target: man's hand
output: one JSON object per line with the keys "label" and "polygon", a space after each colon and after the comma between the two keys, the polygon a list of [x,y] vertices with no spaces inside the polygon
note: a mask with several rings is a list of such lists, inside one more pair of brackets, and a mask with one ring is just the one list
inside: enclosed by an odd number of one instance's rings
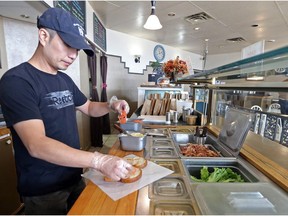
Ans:
{"label": "man's hand", "polygon": [[126,177],[129,172],[132,168],[132,165],[127,162],[124,160],[116,156],[114,156],[102,154],[98,152],[94,152],[94,156],[91,162],[91,167],[101,172],[106,176],[112,179],[113,180],[118,181],[121,179]]}
{"label": "man's hand", "polygon": [[130,110],[129,104],[124,100],[118,100],[116,96],[113,96],[110,100],[109,106],[113,111],[119,113],[120,115],[123,110],[128,114]]}

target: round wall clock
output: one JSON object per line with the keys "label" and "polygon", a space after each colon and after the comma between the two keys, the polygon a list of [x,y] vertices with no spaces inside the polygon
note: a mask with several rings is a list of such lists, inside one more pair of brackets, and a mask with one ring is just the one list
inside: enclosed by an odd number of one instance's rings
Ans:
{"label": "round wall clock", "polygon": [[165,51],[164,47],[160,45],[156,45],[154,48],[153,55],[154,53],[154,59],[155,57],[156,61],[160,62],[164,60],[165,56]]}

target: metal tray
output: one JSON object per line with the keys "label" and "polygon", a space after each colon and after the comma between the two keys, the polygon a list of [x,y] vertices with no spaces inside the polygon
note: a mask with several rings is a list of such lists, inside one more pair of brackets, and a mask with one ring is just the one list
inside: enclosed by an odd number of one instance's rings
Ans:
{"label": "metal tray", "polygon": [[150,152],[150,157],[153,158],[179,158],[178,154],[177,153],[175,148],[173,147],[151,147]]}
{"label": "metal tray", "polygon": [[[204,167],[202,166],[207,166],[209,171],[209,172],[213,172],[214,168],[214,167],[223,168],[230,168],[236,173],[241,175],[246,183],[253,183],[258,182],[260,181],[256,174],[255,174],[246,166],[238,160],[237,159],[225,160],[219,161],[221,160],[195,160],[183,159],[182,162],[186,173],[192,183],[202,183],[193,181],[190,177],[192,175],[200,179],[200,170]],[[205,183],[207,182],[202,182]]]}
{"label": "metal tray", "polygon": [[159,200],[164,200],[171,199],[175,200],[180,199],[190,199],[190,196],[183,178],[179,176],[179,177],[168,176],[157,181],[156,181],[149,185],[148,192],[148,196],[150,199]]}
{"label": "metal tray", "polygon": [[176,175],[180,175],[182,176],[186,174],[183,167],[182,162],[181,163],[180,159],[151,159],[151,161],[161,166],[171,170],[175,172],[169,176],[173,176]]}
{"label": "metal tray", "polygon": [[154,200],[150,201],[150,205],[149,214],[152,215],[196,215],[192,205],[191,202],[187,201],[174,201],[176,200],[170,201],[152,201]]}

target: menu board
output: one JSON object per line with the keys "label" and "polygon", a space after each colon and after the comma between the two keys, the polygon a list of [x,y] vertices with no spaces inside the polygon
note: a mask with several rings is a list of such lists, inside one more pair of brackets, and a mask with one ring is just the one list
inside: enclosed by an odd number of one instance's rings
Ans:
{"label": "menu board", "polygon": [[86,1],[68,0],[62,0],[60,1],[56,0],[58,1],[53,1],[54,7],[62,8],[63,9],[73,14],[79,21],[84,30],[86,31]]}
{"label": "menu board", "polygon": [[104,51],[106,51],[106,30],[104,26],[102,24],[94,12],[93,15],[93,19],[94,35],[94,41],[99,47],[100,48]]}

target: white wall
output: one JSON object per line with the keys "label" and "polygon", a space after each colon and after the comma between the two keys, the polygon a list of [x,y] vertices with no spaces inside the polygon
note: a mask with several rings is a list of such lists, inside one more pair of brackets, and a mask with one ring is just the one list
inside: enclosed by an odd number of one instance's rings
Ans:
{"label": "white wall", "polygon": [[[129,67],[129,73],[143,73],[143,71],[146,67],[151,61],[155,61],[153,53],[154,48],[158,43],[144,39],[131,36],[127,34],[122,33],[107,29],[107,42],[108,40],[107,49],[107,53],[109,54],[121,56],[123,61],[125,62],[127,67]],[[202,61],[200,55],[185,51],[161,44],[165,48],[166,52],[165,58],[163,62],[170,60],[170,59],[174,59],[178,56],[183,60],[187,61],[189,69],[197,68],[195,69],[202,69]],[[134,55],[141,55],[140,63],[134,63]]]}

